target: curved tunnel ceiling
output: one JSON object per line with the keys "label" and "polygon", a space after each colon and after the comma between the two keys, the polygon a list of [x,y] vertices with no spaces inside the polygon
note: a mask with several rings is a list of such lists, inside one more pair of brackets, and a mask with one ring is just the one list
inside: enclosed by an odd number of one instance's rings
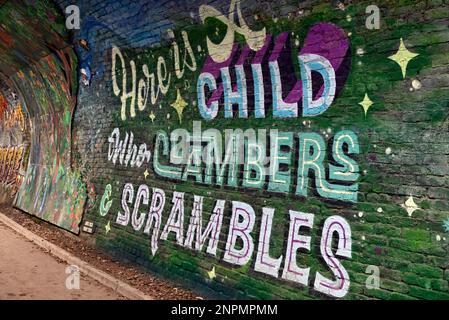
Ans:
{"label": "curved tunnel ceiling", "polygon": [[64,26],[64,19],[55,6],[48,1],[25,1],[19,0],[9,1],[1,0],[0,5],[0,73],[6,76],[10,76],[24,69],[27,69],[29,65],[34,64],[44,57],[68,46],[68,40],[69,36]]}
{"label": "curved tunnel ceiling", "polygon": [[16,207],[78,234],[86,195],[85,188],[78,173],[71,170],[71,124],[76,101],[77,81],[76,56],[69,42],[70,36],[65,27],[65,19],[54,4],[50,1],[28,0],[0,1],[0,81],[23,101],[20,105],[26,115],[30,138],[30,147],[25,153],[29,154],[28,161],[25,165],[26,171],[18,189],[15,201]]}

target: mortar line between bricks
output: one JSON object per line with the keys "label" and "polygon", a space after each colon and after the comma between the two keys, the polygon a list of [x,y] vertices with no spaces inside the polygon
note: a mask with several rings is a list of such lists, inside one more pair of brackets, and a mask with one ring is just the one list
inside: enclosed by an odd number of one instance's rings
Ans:
{"label": "mortar line between bricks", "polygon": [[96,268],[65,250],[42,238],[27,229],[9,218],[7,216],[0,212],[0,221],[13,230],[47,251],[52,255],[64,261],[69,264],[78,266],[80,272],[102,284],[107,287],[131,300],[154,300],[154,298],[148,295],[111,275]]}

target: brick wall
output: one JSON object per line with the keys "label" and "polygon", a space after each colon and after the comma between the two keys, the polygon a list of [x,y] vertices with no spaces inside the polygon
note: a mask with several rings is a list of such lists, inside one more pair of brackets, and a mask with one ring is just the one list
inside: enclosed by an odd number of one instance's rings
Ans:
{"label": "brick wall", "polygon": [[[83,236],[94,237],[98,246],[124,260],[195,289],[210,297],[272,299],[448,299],[448,294],[449,149],[448,116],[449,56],[448,1],[376,1],[380,14],[380,28],[368,29],[366,22],[375,23],[375,17],[365,11],[370,2],[345,3],[322,1],[92,1],[78,1],[81,14],[81,29],[73,35],[84,83],[80,84],[77,107],[73,121],[73,166],[79,170],[90,190],[88,204],[84,213]],[[265,154],[270,160],[266,174],[259,180],[253,167],[248,167],[248,142],[235,154],[243,156],[243,163],[224,171],[223,183],[217,182],[217,172],[189,158],[188,164],[171,164],[163,148],[173,148],[167,140],[175,129],[184,129],[192,135],[198,124],[224,136],[227,129],[265,129],[267,142]],[[198,210],[202,199],[202,230],[222,214],[222,224],[215,242],[207,238],[202,248],[195,247]],[[116,127],[122,141],[132,133],[136,152],[126,165],[127,150],[114,161]],[[123,91],[136,94],[133,112],[131,95],[121,99]],[[165,206],[158,212],[161,191],[165,192]],[[240,15],[229,16],[231,2]],[[304,86],[308,68],[312,69],[310,81]],[[133,82],[131,60],[135,64],[136,76]],[[57,1],[63,9],[69,1]],[[328,101],[316,101],[321,96],[328,96]],[[180,64],[175,67],[177,48]],[[124,66],[127,74],[123,88]],[[217,50],[212,43],[221,43]]]}
{"label": "brick wall", "polygon": [[0,188],[0,203],[12,203],[23,178],[28,156],[28,151],[30,140],[30,135],[29,128],[27,124],[28,118],[26,111],[23,107],[23,103],[18,95],[16,90],[5,83],[2,83],[0,91]]}

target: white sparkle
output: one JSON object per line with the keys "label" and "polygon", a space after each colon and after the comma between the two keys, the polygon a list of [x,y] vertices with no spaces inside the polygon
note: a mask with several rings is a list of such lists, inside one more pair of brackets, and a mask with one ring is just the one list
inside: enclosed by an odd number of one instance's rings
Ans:
{"label": "white sparkle", "polygon": [[418,205],[414,202],[413,196],[410,196],[405,202],[405,203],[400,205],[407,211],[408,215],[408,216],[412,216],[412,215],[415,211],[420,209]]}

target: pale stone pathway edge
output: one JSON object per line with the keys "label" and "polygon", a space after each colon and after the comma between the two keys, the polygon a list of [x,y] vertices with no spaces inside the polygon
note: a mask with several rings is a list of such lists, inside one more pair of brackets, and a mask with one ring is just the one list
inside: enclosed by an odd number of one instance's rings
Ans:
{"label": "pale stone pathway edge", "polygon": [[154,300],[151,296],[147,295],[141,291],[114,277],[96,268],[84,261],[74,256],[70,253],[63,249],[40,237],[17,223],[0,212],[0,221],[21,235],[60,259],[71,265],[75,265],[79,268],[80,272],[99,282],[103,285],[109,288],[131,300]]}

